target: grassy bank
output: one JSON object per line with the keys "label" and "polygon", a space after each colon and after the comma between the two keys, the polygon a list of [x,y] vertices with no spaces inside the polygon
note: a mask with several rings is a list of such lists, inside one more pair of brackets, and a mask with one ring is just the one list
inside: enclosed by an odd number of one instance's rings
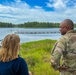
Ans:
{"label": "grassy bank", "polygon": [[53,70],[53,69],[50,65],[50,58],[51,50],[53,46],[56,41],[57,40],[53,40],[45,39],[47,40],[43,40],[31,42],[21,44],[21,53],[20,51],[21,56],[25,59],[28,65],[29,70],[31,71],[33,75],[58,75],[59,73]]}

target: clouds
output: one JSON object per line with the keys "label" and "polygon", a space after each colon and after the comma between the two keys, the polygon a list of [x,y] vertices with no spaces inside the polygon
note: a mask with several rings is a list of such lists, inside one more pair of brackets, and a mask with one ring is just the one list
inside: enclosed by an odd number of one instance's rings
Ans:
{"label": "clouds", "polygon": [[62,10],[60,9],[64,10],[65,8],[65,11],[68,7],[68,9],[72,7],[72,8],[75,7],[76,3],[76,0],[50,0],[46,3],[48,8],[49,6],[51,8],[52,7],[56,10]]}
{"label": "clouds", "polygon": [[[47,22],[61,22],[63,19],[68,18],[72,19],[74,22],[76,18],[75,17],[76,13],[75,15],[76,9],[76,5],[75,7],[76,2],[73,0],[71,4],[70,0],[50,0],[46,1],[46,0],[45,1],[46,6],[42,6],[35,5],[31,7],[32,6],[28,4],[24,1],[20,0],[14,0],[14,3],[13,1],[9,3],[8,4],[8,1],[6,5],[0,4],[0,21],[3,22],[19,23],[22,23],[30,21],[32,22],[32,21]],[[49,9],[54,8],[54,11],[50,11],[52,10],[48,11],[48,7]],[[46,9],[47,11],[45,11],[45,7],[46,7]]]}
{"label": "clouds", "polygon": [[66,5],[69,0],[49,0],[48,4],[47,2],[47,7],[54,7],[55,10],[62,10],[66,9],[67,6]]}
{"label": "clouds", "polygon": [[21,2],[21,0],[13,0],[16,2]]}

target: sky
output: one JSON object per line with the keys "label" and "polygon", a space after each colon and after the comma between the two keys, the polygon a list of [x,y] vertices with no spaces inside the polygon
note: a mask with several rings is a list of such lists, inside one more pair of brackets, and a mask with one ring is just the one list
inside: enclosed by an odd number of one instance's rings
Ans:
{"label": "sky", "polygon": [[26,22],[35,22],[33,21],[42,22],[47,22],[60,23],[61,21],[65,19],[69,19],[73,20],[74,23],[76,23],[76,0],[0,0],[0,22],[6,22],[16,24],[20,24]]}

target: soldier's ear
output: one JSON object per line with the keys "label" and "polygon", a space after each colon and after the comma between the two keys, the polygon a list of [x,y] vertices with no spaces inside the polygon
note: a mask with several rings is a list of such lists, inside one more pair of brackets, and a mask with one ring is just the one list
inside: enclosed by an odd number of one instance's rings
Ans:
{"label": "soldier's ear", "polygon": [[65,26],[65,27],[68,31],[70,28],[69,26]]}

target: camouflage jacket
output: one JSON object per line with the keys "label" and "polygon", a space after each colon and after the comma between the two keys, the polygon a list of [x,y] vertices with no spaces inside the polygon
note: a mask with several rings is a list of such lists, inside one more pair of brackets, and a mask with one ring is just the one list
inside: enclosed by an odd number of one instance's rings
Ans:
{"label": "camouflage jacket", "polygon": [[[71,67],[71,69],[72,69],[76,70],[76,30],[72,30],[70,31],[69,31],[58,40],[55,45],[53,49],[52,48],[51,57],[51,64],[55,64],[54,70],[55,69],[56,69],[61,65],[63,65]],[[60,64],[60,63],[60,59],[62,59],[61,63],[62,61],[62,64]]]}

